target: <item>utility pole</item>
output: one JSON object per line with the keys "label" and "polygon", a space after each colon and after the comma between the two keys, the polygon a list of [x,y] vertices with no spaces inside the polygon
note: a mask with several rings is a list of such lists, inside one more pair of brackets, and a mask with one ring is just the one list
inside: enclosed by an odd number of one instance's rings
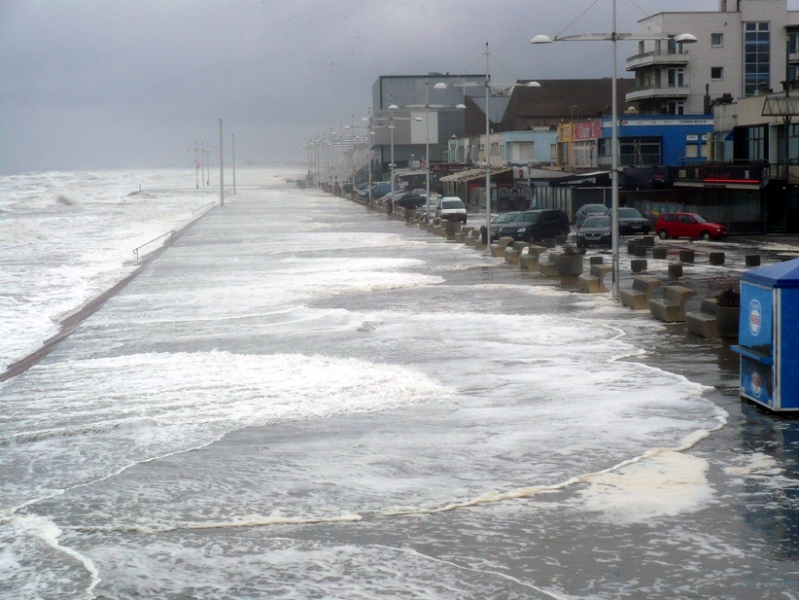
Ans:
{"label": "utility pole", "polygon": [[224,206],[224,166],[223,143],[223,122],[221,118],[219,120],[219,151],[220,157],[219,161],[220,169],[220,206]]}
{"label": "utility pole", "polygon": [[[200,163],[198,160],[198,146],[196,138],[194,141],[194,146],[193,151],[194,149],[195,171],[195,176],[196,188],[199,189],[199,177]],[[186,151],[192,151],[191,147]]]}

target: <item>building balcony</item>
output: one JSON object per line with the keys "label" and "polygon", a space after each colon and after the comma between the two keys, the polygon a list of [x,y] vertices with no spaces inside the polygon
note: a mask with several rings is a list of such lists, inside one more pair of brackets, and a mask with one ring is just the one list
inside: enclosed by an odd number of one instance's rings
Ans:
{"label": "building balcony", "polygon": [[630,71],[655,66],[667,66],[671,65],[682,66],[687,65],[690,57],[686,54],[648,52],[647,53],[639,54],[629,57],[626,62],[626,70]]}
{"label": "building balcony", "polygon": [[633,102],[652,99],[664,99],[687,98],[690,94],[690,87],[682,87],[652,86],[640,88],[626,94],[625,99],[628,102]]}

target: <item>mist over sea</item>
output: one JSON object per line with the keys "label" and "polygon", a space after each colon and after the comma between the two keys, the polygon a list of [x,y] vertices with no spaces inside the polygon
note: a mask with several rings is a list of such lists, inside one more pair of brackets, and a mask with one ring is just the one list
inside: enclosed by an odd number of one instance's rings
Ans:
{"label": "mist over sea", "polygon": [[[773,458],[760,453],[725,455],[723,467],[697,443],[722,437],[729,414],[708,397],[712,390],[646,358],[648,341],[664,326],[616,308],[610,299],[570,293],[548,282],[528,280],[463,245],[451,244],[345,200],[289,184],[279,171],[241,170],[238,191],[219,208],[217,188],[196,189],[194,171],[124,171],[32,174],[0,178],[0,354],[4,367],[32,352],[57,331],[59,322],[137,268],[133,249],[206,213],[187,232],[37,365],[0,385],[0,596],[19,599],[104,598],[222,599],[245,598],[673,598],[699,588],[716,592],[753,581],[751,565],[766,534],[756,528],[746,536],[719,516],[718,507],[740,501],[713,480],[713,472],[732,467],[739,479],[776,468]],[[738,598],[776,597],[787,585],[778,578],[756,576],[757,596],[742,591]]]}

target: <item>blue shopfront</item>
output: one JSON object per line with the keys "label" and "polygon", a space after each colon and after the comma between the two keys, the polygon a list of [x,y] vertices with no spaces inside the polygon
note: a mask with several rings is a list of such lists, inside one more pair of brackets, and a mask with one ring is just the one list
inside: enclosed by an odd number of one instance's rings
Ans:
{"label": "blue shopfront", "polygon": [[[712,115],[679,116],[661,115],[654,116],[644,115],[624,115],[619,117],[618,136],[619,134],[620,166],[683,166],[706,163],[708,154],[708,139],[714,128]],[[611,137],[612,119],[604,119],[602,123],[602,138],[600,142],[600,167],[611,166]]]}

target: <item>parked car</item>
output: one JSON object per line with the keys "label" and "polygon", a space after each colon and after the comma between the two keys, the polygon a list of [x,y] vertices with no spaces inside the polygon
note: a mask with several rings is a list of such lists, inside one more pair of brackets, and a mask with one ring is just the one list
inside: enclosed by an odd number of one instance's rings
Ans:
{"label": "parked car", "polygon": [[421,196],[412,192],[406,192],[398,194],[394,201],[394,206],[405,208],[417,208],[424,205],[426,202],[426,197]]}
{"label": "parked car", "polygon": [[576,245],[579,247],[587,247],[592,244],[609,245],[612,243],[612,224],[610,216],[600,215],[597,216],[594,215],[586,217],[576,234]]}
{"label": "parked car", "polygon": [[568,216],[565,211],[557,209],[539,209],[520,212],[514,220],[502,226],[499,230],[499,237],[512,237],[517,241],[534,242],[550,238],[568,235],[570,229]]}
{"label": "parked car", "polygon": [[724,237],[727,233],[726,226],[717,223],[709,222],[697,213],[681,213],[662,213],[658,219],[655,229],[661,239],[685,237],[704,240],[717,239]]}
{"label": "parked car", "polygon": [[413,193],[426,197],[427,195],[427,190],[424,188],[420,188],[412,190]]}
{"label": "parked car", "polygon": [[[372,199],[375,200],[381,198],[390,192],[391,188],[390,182],[381,182],[373,184],[372,189]],[[357,192],[363,197],[369,198],[369,189],[368,187],[362,191]]]}
{"label": "parked car", "polygon": [[[626,207],[618,208],[619,224],[619,235],[625,235],[648,234],[651,226],[649,220],[641,215],[639,211],[633,208]],[[611,209],[607,209],[606,215],[611,217]]]}
{"label": "parked car", "polygon": [[437,199],[435,209],[434,216],[451,221],[459,221],[465,224],[467,221],[467,211],[464,204],[460,198],[456,196],[444,196]]}
{"label": "parked car", "polygon": [[[500,228],[510,222],[518,216],[521,211],[510,211],[512,212],[501,213],[490,222],[491,238],[492,242],[498,239],[499,235],[498,234]],[[480,229],[481,235],[481,239],[484,245],[486,242],[486,228],[483,224]]]}
{"label": "parked car", "polygon": [[609,209],[603,204],[587,204],[580,207],[575,214],[575,224],[578,228],[582,225],[585,218],[591,215],[600,215],[604,213]]}

